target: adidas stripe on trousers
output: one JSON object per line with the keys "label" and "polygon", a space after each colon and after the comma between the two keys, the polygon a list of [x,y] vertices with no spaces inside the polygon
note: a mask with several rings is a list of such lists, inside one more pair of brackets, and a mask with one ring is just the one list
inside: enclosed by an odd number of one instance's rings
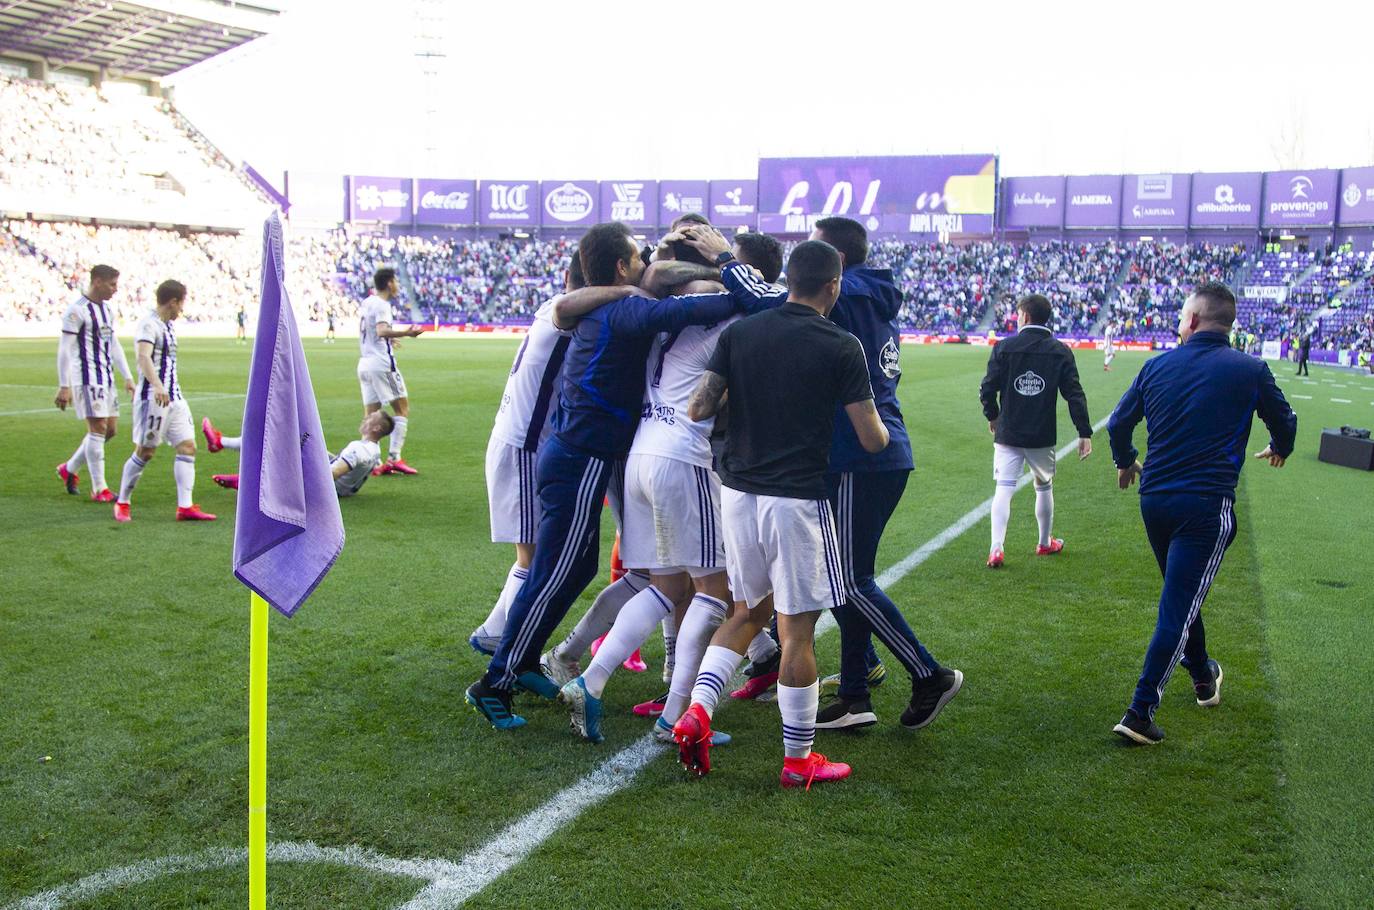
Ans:
{"label": "adidas stripe on trousers", "polygon": [[1181,662],[1195,679],[1208,679],[1206,643],[1201,608],[1226,552],[1237,534],[1233,502],[1228,496],[1160,493],[1140,495],[1141,509],[1147,534],[1163,577],[1156,627],[1148,648],[1131,707],[1140,717],[1152,718],[1175,666]]}
{"label": "adidas stripe on trousers", "polygon": [[915,680],[928,677],[940,666],[920,642],[896,605],[876,583],[874,576],[877,549],[886,526],[903,495],[910,470],[835,473],[826,475],[839,538],[844,602],[832,611],[841,634],[841,680],[838,694],[850,699],[868,696],[867,672],[873,664],[871,635],[875,634]]}
{"label": "adidas stripe on trousers", "polygon": [[483,678],[488,685],[509,690],[520,673],[536,669],[542,649],[574,602],[594,578],[598,570],[601,514],[609,483],[623,466],[623,460],[602,459],[568,446],[552,435],[540,450],[537,471],[538,496],[542,513],[537,528],[534,557],[526,580],[510,606],[502,638]]}

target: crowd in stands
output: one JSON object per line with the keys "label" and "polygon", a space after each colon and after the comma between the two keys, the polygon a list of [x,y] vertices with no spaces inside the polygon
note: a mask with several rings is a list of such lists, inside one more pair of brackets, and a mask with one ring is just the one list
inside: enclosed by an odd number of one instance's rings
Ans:
{"label": "crowd in stands", "polygon": [[0,143],[0,191],[27,199],[73,200],[107,207],[114,199],[125,205],[179,207],[191,202],[201,211],[226,210],[243,211],[267,202],[257,189],[167,102],[154,97],[0,76],[0,123],[4,124],[4,139]]}
{"label": "crowd in stands", "polygon": [[[1172,341],[1180,308],[1191,287],[1205,280],[1240,282],[1259,299],[1241,297],[1237,328],[1248,340],[1291,339],[1312,332],[1315,349],[1374,345],[1374,253],[1249,250],[1242,246],[1158,243],[931,244],[875,240],[869,265],[891,268],[905,300],[898,320],[907,331],[958,335],[1015,331],[1015,302],[1029,292],[1045,293],[1055,306],[1055,330],[1063,335],[1089,335],[1111,324],[1118,339]],[[348,229],[287,235],[287,287],[302,320],[351,320],[371,288],[371,274],[381,266],[397,267],[403,288],[399,320],[450,323],[527,324],[541,304],[559,291],[576,244],[571,240],[460,239],[412,236],[390,237]],[[191,289],[186,321],[231,323],[239,308],[256,309],[262,242],[255,233],[192,232],[48,221],[0,220],[0,266],[10,278],[0,290],[0,323],[54,325],[65,307],[82,288],[91,263],[106,262],[122,270],[120,292],[113,302],[118,321],[127,325],[152,306],[151,291],[163,278],[176,277]]]}

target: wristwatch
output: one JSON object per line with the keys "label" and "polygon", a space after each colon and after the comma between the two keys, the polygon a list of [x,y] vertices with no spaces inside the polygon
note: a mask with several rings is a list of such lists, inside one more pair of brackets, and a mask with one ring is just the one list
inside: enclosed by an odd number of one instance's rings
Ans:
{"label": "wristwatch", "polygon": [[726,250],[717,255],[714,261],[718,267],[723,267],[735,259],[733,252]]}

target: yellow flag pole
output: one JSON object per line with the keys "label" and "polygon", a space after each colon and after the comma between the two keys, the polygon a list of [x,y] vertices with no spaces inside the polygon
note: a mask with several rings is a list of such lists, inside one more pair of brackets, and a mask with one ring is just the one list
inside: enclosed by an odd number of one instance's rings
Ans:
{"label": "yellow flag pole", "polygon": [[249,723],[249,833],[248,854],[249,876],[249,910],[266,910],[266,798],[268,605],[257,593],[251,593]]}

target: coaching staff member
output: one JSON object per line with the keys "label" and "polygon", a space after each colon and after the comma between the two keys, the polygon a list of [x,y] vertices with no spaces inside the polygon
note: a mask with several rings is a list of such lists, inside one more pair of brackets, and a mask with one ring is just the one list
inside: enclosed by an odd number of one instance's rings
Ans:
{"label": "coaching staff member", "polygon": [[1078,449],[1080,460],[1091,455],[1093,430],[1073,354],[1048,328],[1053,310],[1047,297],[1032,293],[1018,302],[1018,333],[994,345],[980,390],[981,405],[994,437],[994,478],[996,485],[991,512],[992,539],[987,567],[1000,568],[1004,562],[1003,546],[1010,515],[1011,501],[1024,464],[1030,467],[1034,481],[1039,542],[1035,554],[1046,557],[1060,552],[1065,542],[1052,537],[1057,398],[1062,393],[1079,436]]}
{"label": "coaching staff member", "polygon": [[[1174,666],[1181,661],[1192,676],[1197,703],[1206,708],[1220,703],[1221,666],[1208,657],[1200,609],[1227,549],[1236,536],[1233,496],[1256,412],[1270,431],[1270,444],[1256,456],[1280,468],[1293,450],[1298,421],[1264,362],[1229,347],[1228,338],[1236,313],[1236,297],[1224,284],[1211,282],[1198,285],[1181,310],[1179,330],[1181,346],[1146,363],[1108,421],[1108,432],[1121,490],[1139,477],[1141,509],[1146,531],[1163,577],[1157,623],[1131,705],[1113,731],[1134,743],[1157,744],[1165,734],[1152,720]],[[1132,441],[1133,430],[1143,416],[1148,425],[1148,455],[1142,468]]]}

